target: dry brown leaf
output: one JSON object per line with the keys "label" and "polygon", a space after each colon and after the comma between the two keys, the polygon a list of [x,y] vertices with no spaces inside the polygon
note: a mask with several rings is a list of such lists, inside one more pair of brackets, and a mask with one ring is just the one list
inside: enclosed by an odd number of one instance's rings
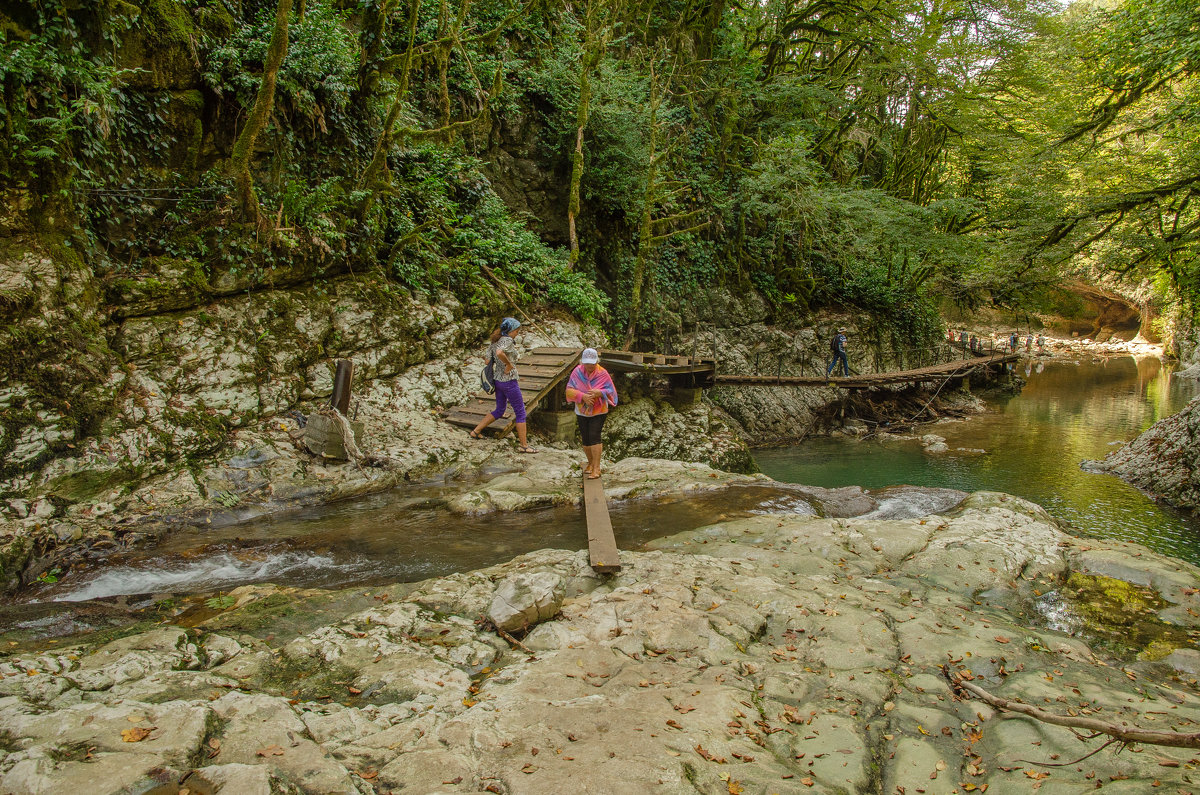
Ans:
{"label": "dry brown leaf", "polygon": [[276,744],[272,744],[256,751],[256,755],[264,757],[284,755],[284,749],[280,746]]}
{"label": "dry brown leaf", "polygon": [[135,727],[121,731],[122,741],[129,743],[144,741],[151,733],[154,727],[147,728],[141,727]]}

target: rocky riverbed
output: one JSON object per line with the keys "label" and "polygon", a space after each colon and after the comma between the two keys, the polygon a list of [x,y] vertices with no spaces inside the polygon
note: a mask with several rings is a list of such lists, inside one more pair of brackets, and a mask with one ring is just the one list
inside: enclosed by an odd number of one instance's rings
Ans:
{"label": "rocky riverbed", "polygon": [[1165,730],[1200,730],[1200,653],[1192,648],[1200,612],[1196,568],[1129,545],[1081,540],[1065,535],[1041,508],[1010,496],[981,492],[938,516],[884,520],[765,515],[721,523],[660,540],[647,551],[622,553],[623,570],[610,578],[593,574],[583,553],[543,549],[495,567],[414,584],[336,592],[247,587],[233,594],[237,604],[194,626],[155,625],[70,646],[10,650],[0,663],[0,722],[6,734],[0,757],[0,791],[9,792],[385,793],[390,792],[849,792],[1086,791],[1192,791],[1196,751],[1146,746],[1075,760],[1099,746],[1062,729],[956,697],[942,673],[943,665],[997,695],[1055,712]]}

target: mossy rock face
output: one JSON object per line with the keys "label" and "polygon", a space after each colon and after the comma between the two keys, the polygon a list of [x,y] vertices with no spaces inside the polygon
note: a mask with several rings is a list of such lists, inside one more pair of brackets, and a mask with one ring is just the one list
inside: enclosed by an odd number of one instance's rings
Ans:
{"label": "mossy rock face", "polygon": [[20,584],[21,574],[29,560],[32,550],[32,543],[28,537],[22,536],[16,536],[0,542],[0,590],[5,591],[11,590]]}
{"label": "mossy rock face", "polygon": [[111,278],[106,285],[105,296],[107,301],[114,306],[114,317],[123,318],[159,314],[193,307],[208,299],[211,291],[203,266],[195,261],[166,257],[151,257],[144,261],[141,273]]}
{"label": "mossy rock face", "polygon": [[1106,576],[1072,572],[1061,591],[1082,621],[1086,632],[1122,656],[1129,655],[1148,661],[1164,658],[1177,648],[1200,648],[1200,639],[1195,632],[1164,622],[1157,613],[1170,606],[1155,590]]}
{"label": "mossy rock face", "polygon": [[69,502],[83,502],[91,499],[104,492],[112,490],[133,479],[125,470],[102,470],[86,469],[59,476],[47,483],[43,490],[44,495],[56,497]]}
{"label": "mossy rock face", "polygon": [[122,2],[116,13],[133,19],[134,23],[124,34],[117,52],[119,67],[126,70],[125,79],[128,85],[135,88],[185,90],[199,87],[200,77],[195,58],[194,49],[202,34],[185,5],[171,0],[139,0],[135,2]]}

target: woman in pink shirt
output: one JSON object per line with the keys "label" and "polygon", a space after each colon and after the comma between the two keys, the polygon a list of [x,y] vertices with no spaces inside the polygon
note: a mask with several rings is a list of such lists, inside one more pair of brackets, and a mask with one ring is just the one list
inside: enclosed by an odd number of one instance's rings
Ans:
{"label": "woman in pink shirt", "polygon": [[582,352],[580,362],[570,375],[566,389],[566,399],[575,404],[578,425],[583,441],[583,449],[587,458],[587,464],[583,471],[588,479],[600,478],[601,457],[602,453],[601,432],[609,407],[616,406],[618,401],[615,386],[609,373],[598,364],[599,356],[595,348],[587,348]]}

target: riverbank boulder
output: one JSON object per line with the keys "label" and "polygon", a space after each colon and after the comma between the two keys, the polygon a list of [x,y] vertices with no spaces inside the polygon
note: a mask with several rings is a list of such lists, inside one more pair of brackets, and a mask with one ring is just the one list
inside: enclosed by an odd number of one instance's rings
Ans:
{"label": "riverbank boulder", "polygon": [[1200,446],[1196,442],[1200,429],[1200,399],[1194,399],[1181,411],[1156,423],[1128,444],[1111,453],[1101,461],[1083,462],[1086,469],[1111,473],[1171,505],[1194,511],[1200,509]]}
{"label": "riverbank boulder", "polygon": [[[51,653],[24,648],[2,654],[0,720],[9,733],[0,755],[0,791],[44,793],[99,769],[126,771],[110,779],[93,775],[88,792],[105,793],[192,781],[218,792],[469,792],[542,793],[673,792],[1023,792],[1040,783],[1048,792],[1083,792],[1100,783],[1126,792],[1189,791],[1193,750],[1146,746],[1140,754],[1103,752],[1062,768],[1048,763],[1081,758],[1101,742],[1031,718],[1009,715],[955,690],[946,674],[963,677],[990,693],[1066,716],[1081,714],[1116,724],[1190,732],[1200,730],[1200,696],[1193,631],[1200,629],[1196,568],[1131,545],[1071,538],[1040,507],[1007,495],[980,492],[941,513],[906,519],[827,518],[769,513],[722,522],[658,540],[643,551],[623,551],[621,573],[603,577],[589,569],[586,552],[540,550],[495,567],[419,583],[354,589],[353,599],[374,604],[345,613],[346,600],[296,595],[310,620],[302,630],[237,619],[256,602],[233,608],[191,630],[160,628],[94,649],[84,642]],[[113,690],[81,690],[69,673],[98,664],[103,669],[141,652],[172,663],[179,677],[171,691],[131,687],[167,673],[155,664]],[[500,600],[538,606],[521,639],[498,637],[483,614]],[[1088,582],[1125,600],[1128,616],[1088,599]],[[225,660],[201,652],[232,645],[238,652]],[[525,590],[548,598],[517,598]]]}

